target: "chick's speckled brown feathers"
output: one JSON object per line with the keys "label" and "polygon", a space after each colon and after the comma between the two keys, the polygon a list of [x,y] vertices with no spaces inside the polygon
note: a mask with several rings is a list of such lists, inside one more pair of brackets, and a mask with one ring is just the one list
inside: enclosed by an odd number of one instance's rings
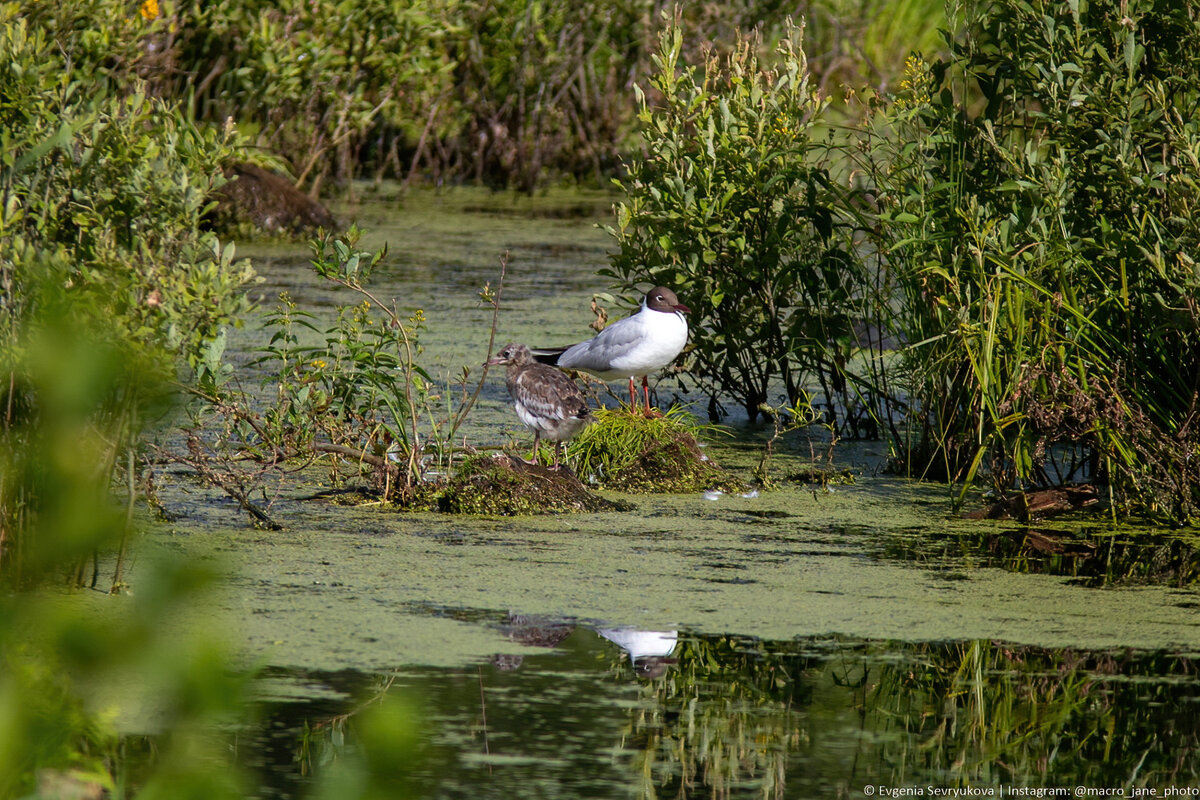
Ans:
{"label": "chick's speckled brown feathers", "polygon": [[534,459],[536,463],[537,444],[542,437],[555,442],[554,465],[558,464],[560,443],[571,438],[593,420],[585,399],[574,381],[557,369],[535,361],[527,346],[510,342],[488,364],[506,364],[506,385],[519,419],[535,434]]}

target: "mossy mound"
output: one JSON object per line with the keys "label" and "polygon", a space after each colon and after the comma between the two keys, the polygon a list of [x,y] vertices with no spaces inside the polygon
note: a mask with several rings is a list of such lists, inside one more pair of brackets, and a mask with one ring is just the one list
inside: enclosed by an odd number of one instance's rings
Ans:
{"label": "mossy mound", "polygon": [[502,454],[473,456],[462,463],[448,482],[426,496],[418,504],[445,513],[510,516],[521,515],[628,510],[629,505],[614,502],[593,494],[567,469],[553,470]]}
{"label": "mossy mound", "polygon": [[839,485],[851,485],[856,482],[854,472],[847,468],[838,469],[831,467],[809,466],[787,475],[784,480],[791,483],[822,486]]}
{"label": "mossy mound", "polygon": [[716,427],[700,424],[687,412],[674,407],[664,415],[648,416],[622,409],[600,409],[595,412],[596,421],[574,439],[568,448],[568,457],[586,481],[606,488],[633,493],[688,493],[711,489],[738,491],[745,489],[744,483],[730,475],[705,454],[697,436],[718,431]]}

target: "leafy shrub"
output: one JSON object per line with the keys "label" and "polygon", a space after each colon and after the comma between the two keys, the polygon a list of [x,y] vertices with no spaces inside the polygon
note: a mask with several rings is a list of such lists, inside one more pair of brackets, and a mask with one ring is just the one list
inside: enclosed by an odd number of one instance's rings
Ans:
{"label": "leafy shrub", "polygon": [[[637,107],[629,87],[646,75],[663,17],[645,4],[597,0],[567,5],[524,0],[465,1],[433,4],[390,0],[189,0],[177,3],[143,2],[137,15],[115,0],[76,0],[66,4],[32,3],[40,17],[52,19],[64,37],[86,37],[99,55],[109,52],[104,68],[145,77],[158,95],[186,102],[197,120],[218,124],[234,118],[260,148],[290,163],[301,184],[318,191],[333,177],[345,187],[355,177],[427,178],[439,183],[463,179],[530,190],[562,177],[601,181],[620,170],[620,159],[633,145]],[[848,2],[844,0],[814,0],[802,6],[817,23],[826,75],[874,76],[937,28],[939,0]],[[701,47],[727,47],[740,31],[759,30],[769,43],[786,34],[785,15],[796,10],[785,3],[738,1],[718,4],[679,4],[674,17],[691,49],[683,58],[698,62]],[[123,20],[128,36],[90,33],[89,19],[104,15]]]}
{"label": "leafy shrub", "polygon": [[[87,85],[80,78],[102,68],[88,42],[115,34],[96,24],[92,36],[63,34],[63,43],[80,45],[80,53],[61,49],[56,41],[68,12],[45,17],[60,27],[41,28],[6,6],[0,9],[0,115],[4,130],[0,167],[0,365],[4,448],[12,457],[0,490],[0,570],[21,553],[31,553],[37,514],[53,506],[56,494],[25,459],[55,424],[51,385],[39,383],[40,360],[72,350],[45,346],[57,336],[91,343],[97,354],[91,366],[98,368],[107,353],[120,367],[99,390],[83,392],[100,435],[88,466],[98,489],[105,492],[116,465],[125,466],[149,413],[155,412],[178,358],[203,379],[219,330],[248,306],[240,288],[250,277],[249,266],[232,263],[233,252],[198,230],[200,214],[233,140],[231,131],[202,130],[186,120],[176,108],[113,82]],[[85,369],[78,373],[79,391],[87,385]],[[112,22],[122,32],[127,21],[122,15]]]}
{"label": "leafy shrub", "polygon": [[197,117],[217,124],[231,117],[244,126],[261,148],[290,157],[299,182],[317,189],[334,173],[348,182],[372,133],[385,125],[414,140],[421,134],[429,110],[443,94],[448,67],[437,44],[447,33],[425,4],[370,0],[318,0],[314,2],[220,1],[179,3],[170,19],[171,36],[162,42],[166,53],[156,84],[161,92],[176,97],[190,97]]}
{"label": "leafy shrub", "polygon": [[[343,238],[330,235],[314,241],[312,265],[317,276],[355,294],[358,300],[338,305],[336,318],[328,324],[297,308],[286,294],[266,320],[270,338],[253,364],[264,369],[271,396],[265,399],[242,389],[236,380],[220,381],[194,393],[197,401],[189,407],[188,453],[164,448],[162,456],[191,467],[206,481],[226,491],[261,527],[280,528],[250,497],[264,477],[286,463],[328,456],[332,483],[339,484],[347,473],[368,475],[385,501],[419,502],[430,495],[428,485],[444,481],[465,449],[457,433],[482,390],[483,376],[469,389],[470,370],[464,368],[456,382],[440,387],[418,363],[424,315],[419,309],[406,319],[399,316],[394,302],[381,299],[368,287],[372,270],[387,252],[357,250],[359,231],[353,226]],[[500,289],[483,288],[479,298],[493,309],[492,340],[494,344]]]}
{"label": "leafy shrub", "polygon": [[811,379],[819,383],[832,410],[836,396],[846,402],[847,361],[866,284],[866,272],[846,244],[853,217],[846,213],[846,195],[831,179],[824,148],[813,136],[826,102],[811,85],[798,29],[779,43],[777,68],[760,66],[753,40],[744,40],[725,58],[710,53],[701,70],[680,63],[682,32],[675,27],[662,36],[650,93],[641,92],[640,120],[645,157],[629,162],[615,228],[610,229],[620,247],[607,273],[629,288],[640,282],[670,286],[691,306],[692,349],[685,365],[710,395],[710,414],[715,415],[720,394],[731,396],[755,420],[779,381],[790,405],[808,394]]}
{"label": "leafy shrub", "polygon": [[876,118],[872,170],[881,210],[877,241],[901,298],[894,325],[905,342],[912,403],[908,438],[900,442],[901,454],[917,472],[969,479],[986,465],[1001,491],[1078,477],[1083,467],[1111,483],[1120,498],[1185,518],[1198,500],[1200,434],[1195,423],[1200,355],[1200,274],[1194,262],[1200,242],[1196,219],[1200,162],[1200,23],[1193,10],[1168,2],[1028,3],[996,0],[970,6],[951,58],[928,65],[913,59],[903,92]]}
{"label": "leafy shrub", "polygon": [[[23,589],[66,577],[75,584],[98,583],[97,552],[117,551],[112,590],[124,586],[123,562],[137,489],[139,437],[170,408],[177,368],[206,380],[215,372],[218,331],[247,306],[241,289],[249,268],[232,262],[232,251],[198,230],[200,211],[233,142],[232,132],[198,129],[171,104],[144,95],[130,66],[143,53],[145,20],[120,2],[0,4],[0,581],[0,796],[122,794],[128,789],[118,734],[83,698],[119,698],[137,675],[140,706],[155,705],[172,731],[142,780],[147,796],[193,790],[208,797],[242,796],[237,777],[227,760],[205,731],[239,703],[241,679],[230,679],[224,654],[206,634],[178,636],[176,612],[203,603],[200,590],[212,577],[176,564],[146,565],[137,600],[99,621],[93,607],[65,607]],[[125,509],[115,504],[111,492],[115,476],[125,477]]]}
{"label": "leafy shrub", "polygon": [[[420,480],[416,464],[422,450],[422,426],[415,414],[427,408],[432,378],[415,363],[424,316],[420,310],[404,321],[364,290],[372,267],[384,256],[384,251],[372,253],[353,249],[358,233],[354,229],[347,240],[327,238],[314,243],[314,265],[319,276],[361,292],[366,298],[361,303],[340,305],[336,322],[322,330],[311,315],[298,310],[285,295],[278,309],[266,320],[274,331],[258,362],[274,369],[270,379],[276,386],[276,402],[264,414],[268,438],[277,448],[302,452],[313,445],[315,438],[384,460],[390,444],[409,461],[405,482]],[[314,345],[301,336],[302,328],[318,335]]]}
{"label": "leafy shrub", "polygon": [[198,230],[199,219],[211,187],[222,180],[219,165],[232,152],[233,131],[200,128],[185,119],[177,108],[139,93],[81,83],[70,54],[64,61],[48,30],[32,27],[25,20],[0,17],[0,83],[7,87],[0,113],[5,129],[0,176],[0,233],[7,244],[0,255],[0,277],[7,288],[2,308],[7,326],[17,325],[33,312],[34,286],[51,274],[68,289],[65,299],[120,338],[183,355],[198,367],[202,350],[224,325],[247,306],[238,289],[251,277],[248,265],[232,263],[232,252]]}

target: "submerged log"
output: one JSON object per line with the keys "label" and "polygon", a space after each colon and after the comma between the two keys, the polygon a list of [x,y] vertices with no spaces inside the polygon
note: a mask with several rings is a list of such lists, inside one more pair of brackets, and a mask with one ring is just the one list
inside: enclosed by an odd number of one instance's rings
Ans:
{"label": "submerged log", "polygon": [[334,230],[338,227],[337,221],[324,205],[303,193],[286,177],[273,173],[257,165],[239,162],[225,166],[224,173],[229,180],[214,193],[217,204],[210,216],[211,223],[220,228],[230,228],[248,224],[267,232],[278,234],[298,234],[312,232],[319,228]]}
{"label": "submerged log", "polygon": [[1032,519],[1042,519],[1085,508],[1098,504],[1100,499],[1099,494],[1095,487],[1088,485],[1075,485],[1058,487],[1017,494],[1000,499],[985,508],[964,515],[970,519],[1016,519],[1022,521],[1028,521]]}
{"label": "submerged log", "polygon": [[1052,531],[1043,531],[1031,528],[1024,531],[1025,543],[1034,550],[1050,555],[1064,555],[1081,559],[1085,559],[1095,554],[1096,544],[1090,541],[1083,541]]}

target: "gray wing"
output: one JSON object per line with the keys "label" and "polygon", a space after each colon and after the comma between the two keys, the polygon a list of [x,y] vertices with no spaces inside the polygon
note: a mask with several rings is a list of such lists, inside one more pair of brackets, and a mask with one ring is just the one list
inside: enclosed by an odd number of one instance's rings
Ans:
{"label": "gray wing", "polygon": [[594,338],[568,348],[557,358],[558,366],[586,370],[605,370],[610,368],[612,359],[626,350],[639,339],[641,333],[634,317],[627,317],[608,325]]}

